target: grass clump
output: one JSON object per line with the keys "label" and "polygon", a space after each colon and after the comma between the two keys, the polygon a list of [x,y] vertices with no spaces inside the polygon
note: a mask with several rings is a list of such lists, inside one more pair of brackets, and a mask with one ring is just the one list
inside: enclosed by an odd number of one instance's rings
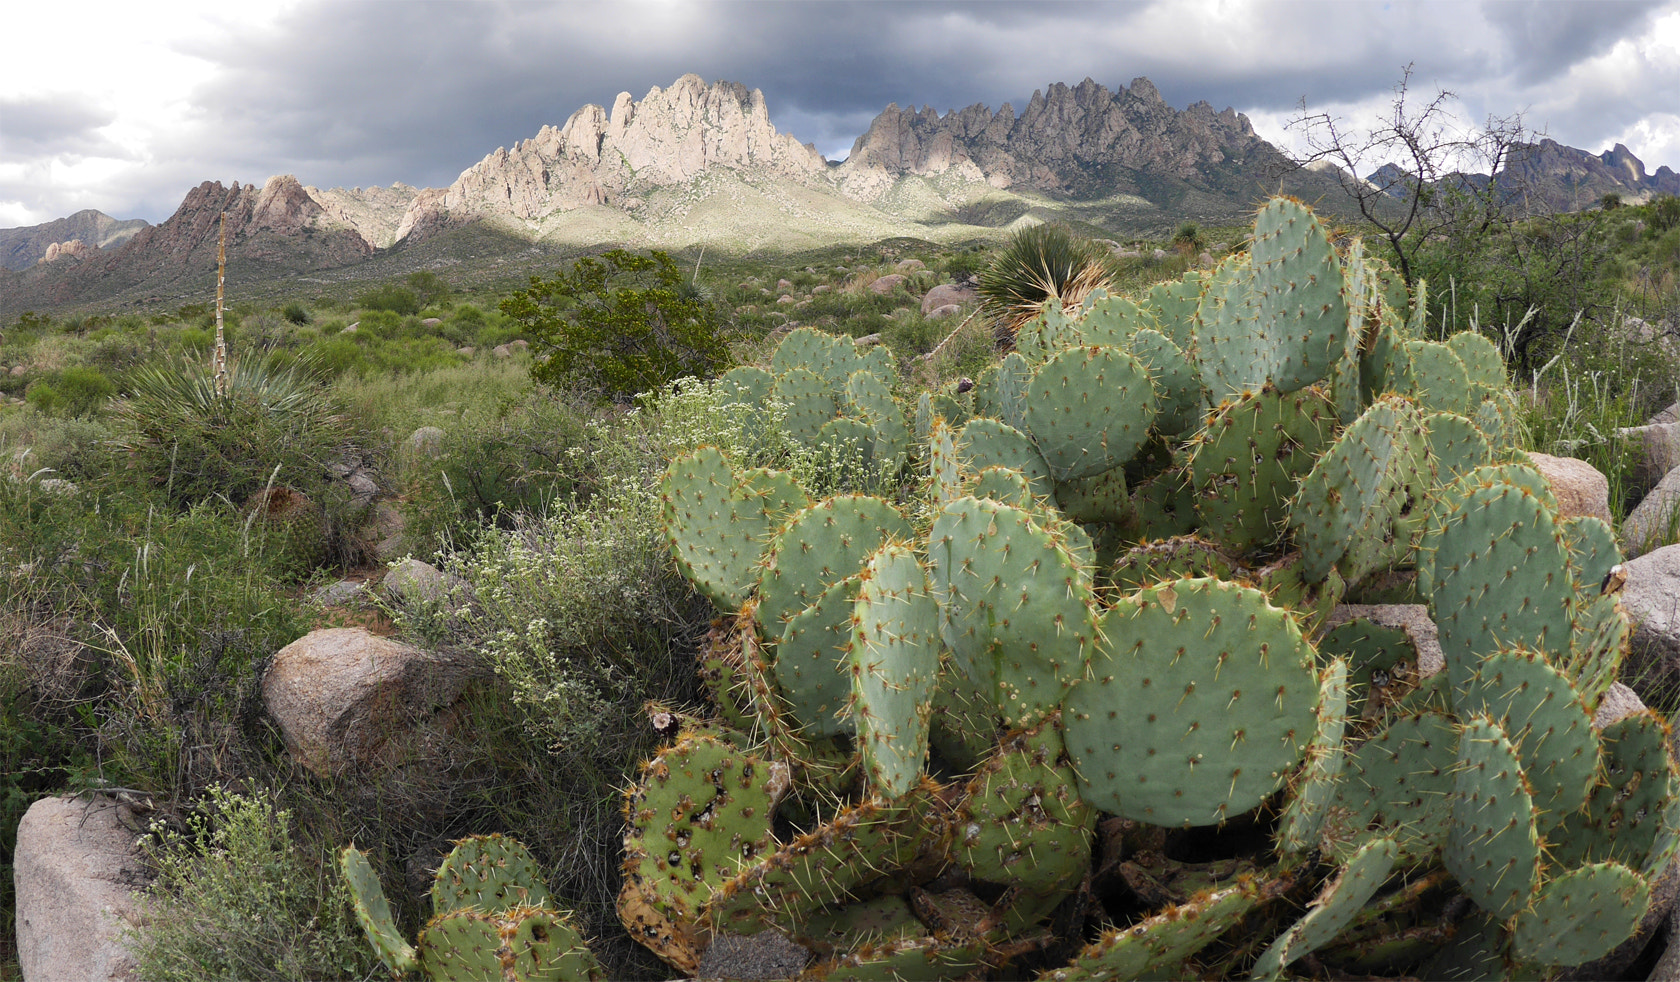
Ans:
{"label": "grass clump", "polygon": [[1001,322],[1000,337],[1012,339],[1022,324],[1036,316],[1045,300],[1058,299],[1066,306],[1078,305],[1095,289],[1112,287],[1116,273],[1110,253],[1100,244],[1078,237],[1062,224],[1043,224],[1025,228],[1016,233],[979,275],[979,293],[984,303]]}

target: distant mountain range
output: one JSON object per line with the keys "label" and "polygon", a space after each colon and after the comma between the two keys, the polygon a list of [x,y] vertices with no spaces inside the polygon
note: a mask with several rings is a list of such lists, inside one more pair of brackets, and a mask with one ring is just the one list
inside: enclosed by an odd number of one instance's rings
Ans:
{"label": "distant mountain range", "polygon": [[[1112,237],[1163,236],[1185,219],[1210,224],[1246,222],[1256,202],[1281,189],[1345,217],[1348,207],[1331,174],[1297,168],[1232,108],[1217,112],[1205,102],[1174,110],[1146,78],[1113,92],[1091,80],[1035,92],[1026,108],[973,106],[947,113],[889,105],[839,164],[773,127],[761,92],[688,74],[637,102],[626,92],[609,109],[585,105],[559,127],[546,126],[530,139],[487,155],[445,188],[313,188],[288,175],[271,178],[262,186],[207,182],[190,191],[172,217],[157,226],[86,212],[47,225],[0,231],[0,315],[100,305],[172,306],[213,296],[218,222],[226,214],[230,282],[291,290],[446,266],[507,274],[552,267],[553,257],[605,245],[686,249],[704,246],[732,252],[789,251],[905,236],[945,242],[998,237],[1023,224],[1060,219]],[[1667,167],[1649,178],[1624,147],[1598,158],[1546,141],[1530,163],[1536,171],[1563,181],[1592,161],[1591,179],[1637,197],[1674,179]]]}

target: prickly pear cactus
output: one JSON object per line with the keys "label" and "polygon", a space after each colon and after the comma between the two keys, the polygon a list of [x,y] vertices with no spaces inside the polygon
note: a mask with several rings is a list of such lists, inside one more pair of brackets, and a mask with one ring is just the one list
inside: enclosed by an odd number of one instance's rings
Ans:
{"label": "prickly pear cactus", "polygon": [[351,892],[353,909],[377,955],[396,979],[417,972],[432,980],[504,979],[513,982],[565,982],[606,978],[584,940],[563,915],[547,905],[548,890],[536,873],[535,863],[521,844],[496,834],[460,840],[439,869],[433,886],[434,914],[413,946],[403,939],[392,918],[389,904],[365,854],[351,845],[342,851],[339,865]]}
{"label": "prickly pear cactus", "polygon": [[[800,490],[706,450],[674,462],[664,488],[666,529],[677,565],[726,611],[737,647],[705,655],[720,722],[655,756],[630,798],[623,916],[633,935],[688,974],[714,937],[779,931],[811,953],[806,978],[1095,978],[1463,975],[1538,975],[1598,957],[1628,938],[1680,843],[1680,778],[1663,719],[1642,712],[1596,732],[1591,721],[1628,642],[1624,615],[1597,584],[1621,558],[1608,525],[1558,517],[1557,500],[1518,446],[1520,417],[1495,346],[1475,334],[1427,341],[1429,306],[1357,240],[1342,251],[1305,204],[1277,198],[1260,209],[1248,250],[1134,298],[1097,290],[1080,306],[1051,302],[977,378],[917,393],[886,354],[806,329],[791,333],[763,370],[733,372],[730,391],[761,400],[799,442],[841,441],[901,469],[895,492],[809,503]],[[1423,602],[1446,660],[1438,671],[1419,618],[1398,629],[1341,603]]]}

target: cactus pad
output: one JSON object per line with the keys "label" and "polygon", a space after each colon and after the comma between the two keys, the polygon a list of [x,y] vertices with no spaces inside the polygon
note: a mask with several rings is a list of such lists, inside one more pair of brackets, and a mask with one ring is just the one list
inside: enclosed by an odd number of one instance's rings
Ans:
{"label": "cactus pad", "polygon": [[1141,544],[1133,547],[1118,557],[1110,569],[1109,579],[1116,588],[1129,591],[1151,586],[1165,580],[1204,576],[1235,580],[1236,563],[1215,544],[1192,535],[1182,535]]}
{"label": "cactus pad", "polygon": [[1324,579],[1335,566],[1350,584],[1382,565],[1395,534],[1395,524],[1407,502],[1408,489],[1419,483],[1425,452],[1425,433],[1415,411],[1404,400],[1385,398],[1372,405],[1359,419],[1345,429],[1302,482],[1290,510],[1289,521],[1301,549],[1303,575],[1312,580]]}
{"label": "cactus pad", "polygon": [[761,469],[746,470],[737,476],[719,450],[707,447],[672,462],[660,484],[662,506],[661,523],[680,569],[704,594],[722,609],[734,611],[744,603],[757,577],[756,565],[769,538],[789,515],[806,507],[808,501],[789,475]]}
{"label": "cactus pad", "polygon": [[1393,834],[1402,857],[1427,856],[1441,841],[1451,820],[1450,810],[1441,806],[1453,792],[1458,736],[1451,719],[1437,712],[1397,718],[1350,754],[1324,826],[1325,843],[1333,855],[1349,859],[1375,829],[1382,835]]}
{"label": "cactus pad", "polygon": [[1318,724],[1303,767],[1296,777],[1290,798],[1283,811],[1276,838],[1280,851],[1300,854],[1316,847],[1347,758],[1343,743],[1348,721],[1349,685],[1349,667],[1346,660],[1338,658],[1330,660],[1320,674],[1321,695]]}
{"label": "cactus pad", "polygon": [[1657,875],[1674,852],[1676,831],[1676,796],[1680,789],[1668,747],[1668,729],[1656,715],[1647,712],[1631,715],[1606,727],[1601,735],[1601,779],[1593,788],[1585,808],[1569,815],[1547,835],[1554,861],[1569,866],[1613,859],[1647,875]]}
{"label": "cactus pad", "polygon": [[1430,456],[1435,469],[1435,484],[1443,484],[1491,462],[1492,451],[1487,439],[1480,429],[1468,419],[1455,413],[1438,412],[1425,415],[1422,420],[1427,433]]}
{"label": "cactus pad", "polygon": [[1313,651],[1290,614],[1271,606],[1259,591],[1216,579],[1176,580],[1140,591],[1105,614],[1101,627],[1102,642],[1092,658],[1087,678],[1070,693],[1065,705],[1067,750],[1081,781],[1081,795],[1100,809],[1133,819],[1166,826],[1217,824],[1253,808],[1279,787],[1304,754],[1317,728],[1320,692]]}
{"label": "cactus pad", "polygon": [[1335,412],[1328,400],[1314,389],[1284,394],[1270,387],[1222,403],[1195,438],[1189,461],[1189,476],[1204,532],[1238,554],[1269,544],[1278,538],[1288,515],[1288,504],[1299,482],[1324,450],[1336,421]]}
{"label": "cactus pad", "polygon": [[1307,914],[1288,929],[1267,950],[1253,968],[1252,979],[1273,978],[1295,960],[1322,947],[1333,939],[1349,924],[1387,879],[1398,855],[1396,844],[1392,838],[1378,838],[1366,843],[1324,888],[1313,901]]}
{"label": "cactus pad", "polygon": [[969,497],[949,502],[933,523],[929,541],[930,578],[941,609],[941,634],[953,657],[950,671],[975,683],[1011,725],[1026,725],[1060,702],[1071,682],[1080,675],[1096,632],[1090,570],[1082,566],[1067,544],[1019,509]]}
{"label": "cactus pad", "polygon": [[956,437],[956,452],[964,470],[976,472],[989,467],[1000,466],[1020,471],[1032,487],[1034,495],[1049,496],[1053,489],[1049,469],[1042,456],[1029,438],[1020,431],[996,419],[978,418],[966,423]]}
{"label": "cactus pad", "polygon": [[1569,681],[1537,653],[1516,648],[1484,656],[1465,693],[1457,697],[1454,709],[1462,718],[1481,712],[1500,724],[1519,754],[1521,765],[1531,789],[1538,827],[1543,831],[1579,809],[1587,800],[1599,762],[1599,739],[1590,724],[1592,716]]}
{"label": "cactus pad", "polygon": [[928,590],[925,570],[912,552],[903,545],[888,543],[870,558],[863,571],[854,608],[848,657],[851,688],[851,715],[871,788],[890,798],[907,793],[918,781],[928,744],[928,725],[935,681],[939,668],[938,607]]}
{"label": "cactus pad", "polygon": [[1157,429],[1166,434],[1184,433],[1200,425],[1206,402],[1206,393],[1198,366],[1170,339],[1152,328],[1137,331],[1126,346],[1148,369],[1157,393],[1158,413],[1155,422]]}
{"label": "cactus pad", "polygon": [[1038,369],[1027,389],[1025,427],[1056,478],[1064,481],[1090,476],[1124,464],[1143,445],[1156,414],[1154,390],[1147,370],[1139,360],[1122,349],[1108,347],[1078,347],[1061,352]]}
{"label": "cactus pad", "polygon": [[1266,897],[1262,885],[1249,879],[1237,885],[1204,893],[1136,924],[1107,931],[1078,954],[1067,967],[1041,973],[1038,982],[1095,982],[1101,980],[1183,976],[1177,967],[1240,921]]}
{"label": "cactus pad", "polygon": [[1529,962],[1556,965],[1577,965],[1599,958],[1633,935],[1650,904],[1650,885],[1643,877],[1619,863],[1609,862],[1572,869],[1547,882],[1528,908],[1518,913],[1509,926],[1513,954]]}
{"label": "cactus pad", "polygon": [[625,868],[628,877],[659,912],[677,924],[691,923],[713,890],[772,848],[770,828],[773,808],[787,786],[786,765],[772,765],[714,737],[695,734],[644,764],[641,782],[626,800]]}
{"label": "cactus pad", "polygon": [[1055,900],[1080,881],[1091,861],[1090,835],[1096,819],[1095,811],[1078,796],[1075,773],[1061,761],[1063,746],[1058,720],[1053,719],[1034,729],[1010,734],[971,781],[956,820],[956,854],[974,878],[1000,884],[1017,884],[1034,893],[1055,893]]}
{"label": "cactus pad", "polygon": [[1501,917],[1510,917],[1527,906],[1540,871],[1540,847],[1532,798],[1516,749],[1498,723],[1480,714],[1468,717],[1459,737],[1458,766],[1451,806],[1452,821],[1442,849],[1445,866],[1479,907]]}
{"label": "cactus pad", "polygon": [[419,968],[418,954],[397,928],[384,891],[365,854],[353,846],[348,846],[340,854],[340,867],[351,894],[352,908],[379,959],[395,973],[407,973]]}
{"label": "cactus pad", "polygon": [[848,668],[854,606],[862,574],[857,573],[828,587],[814,602],[784,624],[782,640],[777,644],[772,669],[778,690],[800,726],[803,738],[811,739],[851,733],[854,727],[848,711],[851,695]]}
{"label": "cactus pad", "polygon": [[559,914],[545,908],[516,907],[502,913],[486,914],[469,908],[434,917],[421,936],[421,964],[429,979],[457,982],[482,982],[487,979],[517,980],[521,982],[569,982],[602,977],[600,967],[575,930]]}
{"label": "cactus pad", "polygon": [[833,584],[860,571],[865,561],[890,537],[908,538],[913,534],[909,523],[895,507],[882,499],[858,495],[844,495],[826,499],[796,514],[768,547],[759,583],[757,615],[768,637],[776,639],[782,635],[782,625],[810,605]]}
{"label": "cactus pad", "polygon": [[1262,207],[1256,217],[1250,253],[1253,275],[1255,326],[1269,342],[1264,350],[1268,361],[1266,380],[1288,393],[1324,379],[1333,365],[1345,355],[1349,316],[1342,293],[1344,282],[1340,261],[1326,230],[1305,204],[1277,196]]}
{"label": "cactus pad", "polygon": [[1466,692],[1481,657],[1504,648],[1521,646],[1545,652],[1567,652],[1571,643],[1575,587],[1568,573],[1568,546],[1555,528],[1550,509],[1520,486],[1502,483],[1475,488],[1454,510],[1444,525],[1433,526],[1425,537],[1419,588],[1426,586],[1454,694]]}
{"label": "cactus pad", "polygon": [[488,913],[497,913],[516,906],[541,906],[547,903],[549,895],[536,862],[525,847],[516,840],[497,834],[466,837],[458,841],[436,873],[432,893],[434,915],[469,908]]}

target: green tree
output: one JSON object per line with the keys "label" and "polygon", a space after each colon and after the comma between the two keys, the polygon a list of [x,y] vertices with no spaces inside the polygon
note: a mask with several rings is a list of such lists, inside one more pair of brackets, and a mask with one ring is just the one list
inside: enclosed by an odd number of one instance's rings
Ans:
{"label": "green tree", "polygon": [[417,297],[422,307],[432,305],[448,297],[452,291],[447,282],[434,271],[420,271],[410,274],[405,281],[407,286]]}
{"label": "green tree", "polygon": [[684,278],[668,254],[656,250],[645,256],[613,249],[597,257],[584,257],[548,281],[534,276],[529,287],[501,301],[500,310],[522,326],[536,356],[533,377],[551,384],[599,392],[603,397],[622,402],[682,376],[709,376],[730,362],[724,326],[717,310]]}

